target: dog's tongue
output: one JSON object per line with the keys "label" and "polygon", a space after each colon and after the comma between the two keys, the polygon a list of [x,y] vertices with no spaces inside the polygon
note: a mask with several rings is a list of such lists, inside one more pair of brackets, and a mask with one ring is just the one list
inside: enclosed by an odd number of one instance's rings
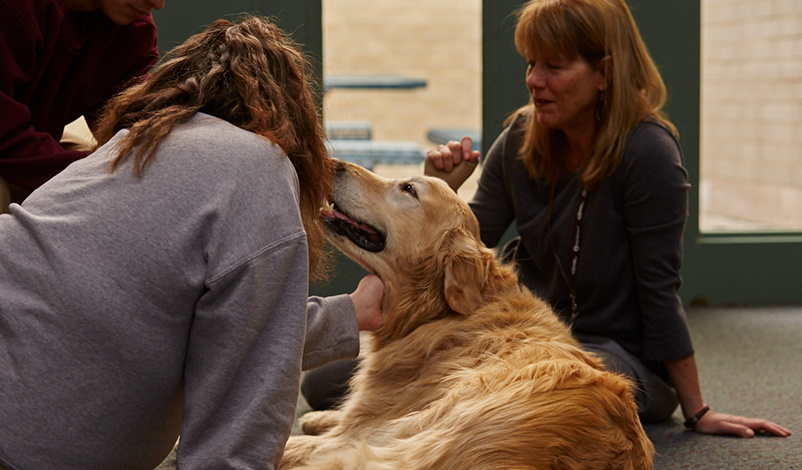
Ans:
{"label": "dog's tongue", "polygon": [[378,234],[375,230],[368,226],[360,223],[352,219],[343,213],[333,208],[325,212],[330,217],[340,219],[345,221],[354,226],[360,230],[364,231],[370,234]]}

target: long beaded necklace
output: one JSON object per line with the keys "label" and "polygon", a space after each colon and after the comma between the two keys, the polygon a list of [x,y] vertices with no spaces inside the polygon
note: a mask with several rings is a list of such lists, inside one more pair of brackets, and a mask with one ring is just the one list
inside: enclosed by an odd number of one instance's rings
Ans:
{"label": "long beaded necklace", "polygon": [[580,241],[581,225],[584,207],[588,193],[587,189],[582,189],[580,202],[578,206],[575,221],[575,231],[573,240],[571,264],[570,267],[570,276],[564,269],[554,246],[551,227],[551,222],[556,184],[552,184],[550,191],[549,199],[547,225],[548,231],[548,235],[552,251],[561,274],[569,289],[569,293],[571,304],[571,315],[569,325],[572,325],[575,319],[579,314],[576,297],[575,284],[579,253],[580,253]]}

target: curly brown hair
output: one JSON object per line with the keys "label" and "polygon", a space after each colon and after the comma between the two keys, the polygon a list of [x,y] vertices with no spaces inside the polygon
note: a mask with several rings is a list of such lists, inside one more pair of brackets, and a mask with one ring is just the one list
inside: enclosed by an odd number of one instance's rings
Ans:
{"label": "curly brown hair", "polygon": [[94,131],[99,146],[107,142],[122,128],[130,131],[118,144],[118,154],[109,166],[109,171],[116,171],[125,160],[133,157],[134,174],[140,176],[153,158],[160,143],[176,125],[186,121],[200,111],[227,121],[243,129],[251,131],[279,145],[292,162],[300,182],[300,210],[309,245],[310,276],[314,279],[325,277],[324,237],[321,227],[316,222],[320,208],[328,194],[333,180],[333,164],[325,148],[324,135],[315,100],[307,62],[299,47],[266,17],[248,16],[235,23],[218,19],[203,32],[193,36],[169,52],[163,61],[152,70],[150,79],[130,87],[112,99],[106,107]]}

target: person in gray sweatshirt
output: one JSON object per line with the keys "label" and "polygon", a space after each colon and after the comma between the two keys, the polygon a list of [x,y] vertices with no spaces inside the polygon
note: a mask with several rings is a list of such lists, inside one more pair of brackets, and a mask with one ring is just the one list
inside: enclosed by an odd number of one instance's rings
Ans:
{"label": "person in gray sweatshirt", "polygon": [[95,132],[100,147],[88,157],[74,163],[0,217],[0,470],[152,469],[165,458],[181,435],[176,464],[185,469],[273,469],[278,465],[293,422],[301,370],[358,354],[358,329],[378,329],[383,285],[374,274],[364,279],[352,295],[308,299],[308,278],[321,272],[324,237],[315,221],[334,175],[301,54],[267,19],[251,16],[235,24],[221,19],[177,48],[152,73],[152,79],[128,88],[108,105]]}

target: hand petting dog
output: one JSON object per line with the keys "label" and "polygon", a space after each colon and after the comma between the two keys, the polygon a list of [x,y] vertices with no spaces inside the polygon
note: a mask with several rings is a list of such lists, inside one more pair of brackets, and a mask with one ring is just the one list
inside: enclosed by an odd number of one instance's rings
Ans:
{"label": "hand petting dog", "polygon": [[381,304],[384,294],[384,284],[377,274],[369,274],[360,281],[355,291],[350,296],[354,305],[358,326],[360,331],[374,331],[380,328],[383,322],[381,312]]}

